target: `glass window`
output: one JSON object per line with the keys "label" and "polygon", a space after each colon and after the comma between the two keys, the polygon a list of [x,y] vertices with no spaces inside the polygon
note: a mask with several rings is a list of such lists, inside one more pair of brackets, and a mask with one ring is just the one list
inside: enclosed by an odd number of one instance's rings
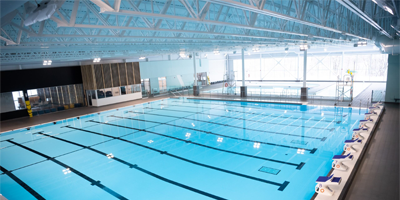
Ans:
{"label": "glass window", "polygon": [[38,94],[37,89],[33,89],[31,90],[27,90],[28,94],[28,96],[37,96]]}
{"label": "glass window", "polygon": [[126,86],[122,86],[120,87],[121,95],[123,95],[127,94]]}
{"label": "glass window", "polygon": [[23,91],[16,91],[12,92],[12,95],[16,111],[17,110],[26,108],[25,107],[25,100],[23,95]]}
{"label": "glass window", "polygon": [[108,88],[104,89],[106,99],[108,97],[112,97],[113,96],[112,89],[113,88]]}
{"label": "glass window", "polygon": [[98,89],[97,92],[97,97],[98,99],[105,98],[106,97],[106,93],[104,89]]}

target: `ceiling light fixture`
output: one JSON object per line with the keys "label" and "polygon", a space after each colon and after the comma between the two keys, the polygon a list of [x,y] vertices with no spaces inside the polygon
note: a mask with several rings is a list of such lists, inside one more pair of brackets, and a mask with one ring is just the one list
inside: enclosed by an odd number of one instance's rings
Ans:
{"label": "ceiling light fixture", "polygon": [[100,62],[101,58],[95,58],[94,57],[93,62]]}
{"label": "ceiling light fixture", "polygon": [[43,65],[51,65],[52,64],[52,60],[44,60],[43,63]]}
{"label": "ceiling light fixture", "polygon": [[305,51],[309,48],[307,44],[302,44],[304,45],[300,45],[300,51]]}
{"label": "ceiling light fixture", "polygon": [[147,57],[142,56],[138,58],[141,60],[142,60],[146,58]]}
{"label": "ceiling light fixture", "polygon": [[383,8],[392,15],[394,15],[393,11],[392,10],[392,9],[387,6],[384,6]]}
{"label": "ceiling light fixture", "polygon": [[365,41],[361,41],[357,42],[355,45],[354,43],[354,47],[363,46],[367,46],[367,42]]}

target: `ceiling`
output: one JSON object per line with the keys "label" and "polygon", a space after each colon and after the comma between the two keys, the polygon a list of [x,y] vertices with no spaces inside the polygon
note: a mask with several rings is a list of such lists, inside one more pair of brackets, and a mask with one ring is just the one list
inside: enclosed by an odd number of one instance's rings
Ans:
{"label": "ceiling", "polygon": [[[37,1],[40,6],[32,11],[37,5],[36,1],[16,0],[18,1],[1,1],[2,10],[1,25],[1,65],[9,65],[39,63],[49,59],[56,63],[91,60],[99,56],[102,60],[113,59],[135,59],[160,55],[176,55],[194,52],[203,53],[217,51],[239,51],[242,47],[249,51],[253,49],[272,49],[281,48],[298,49],[300,45],[306,43],[313,49],[323,48],[341,48],[345,51],[352,48],[356,42],[366,41],[371,48],[375,48],[373,44],[378,37],[398,38],[395,29],[398,17],[398,0],[380,0],[376,3],[370,0],[203,0],[85,0],[69,1],[63,0]],[[44,20],[25,26],[39,11],[43,13],[50,13]],[[56,6],[52,13],[49,8],[51,4]],[[391,8],[392,14],[388,13],[387,8]]]}

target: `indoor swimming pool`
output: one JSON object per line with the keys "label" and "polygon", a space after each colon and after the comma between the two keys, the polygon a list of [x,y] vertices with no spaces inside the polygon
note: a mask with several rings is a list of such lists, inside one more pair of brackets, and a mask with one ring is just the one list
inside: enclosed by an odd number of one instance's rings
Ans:
{"label": "indoor swimming pool", "polygon": [[236,199],[240,200],[255,199],[310,199],[314,194],[315,181],[318,177],[327,175],[331,169],[332,157],[343,153],[343,141],[351,138],[353,129],[364,116],[365,110],[343,107],[329,107],[283,104],[196,100],[183,98],[177,99],[171,98],[78,117],[50,123],[34,127],[7,132],[0,134],[0,193],[9,200],[20,199],[183,199]]}

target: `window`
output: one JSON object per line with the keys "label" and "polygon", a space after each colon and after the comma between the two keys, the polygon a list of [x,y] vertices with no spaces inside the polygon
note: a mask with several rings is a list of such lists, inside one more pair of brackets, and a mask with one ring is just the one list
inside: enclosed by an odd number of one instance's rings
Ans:
{"label": "window", "polygon": [[37,96],[38,94],[37,89],[34,89],[26,91],[28,92],[28,96]]}

